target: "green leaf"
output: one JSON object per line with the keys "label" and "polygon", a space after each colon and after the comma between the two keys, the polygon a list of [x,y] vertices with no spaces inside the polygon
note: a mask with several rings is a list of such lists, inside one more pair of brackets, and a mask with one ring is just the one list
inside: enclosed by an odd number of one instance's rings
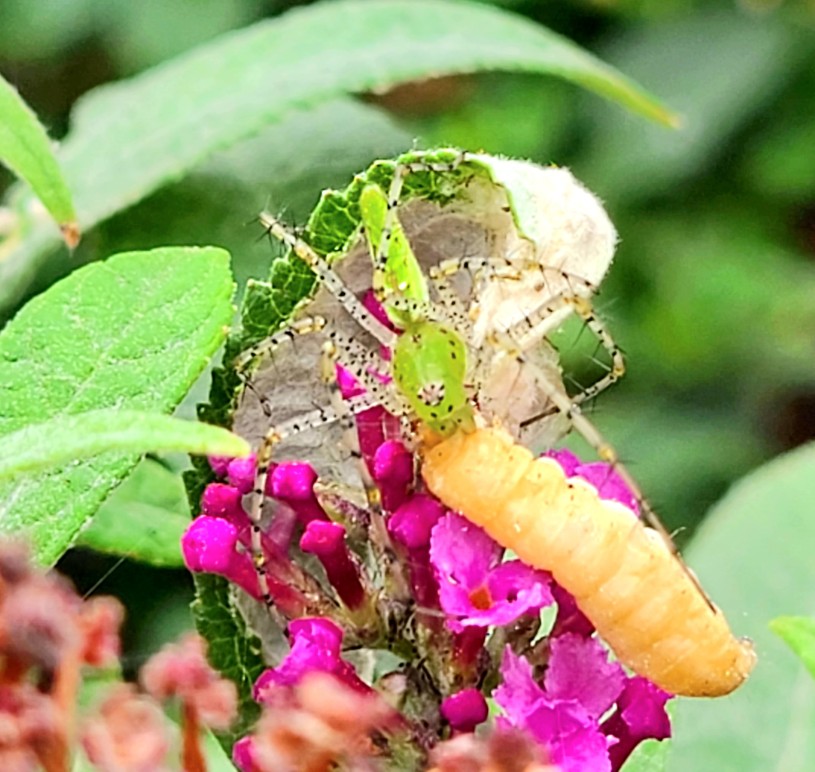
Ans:
{"label": "green leaf", "polygon": [[57,223],[68,246],[72,248],[78,243],[80,235],[70,194],[52,150],[51,143],[44,129],[33,112],[9,83],[0,75],[0,161],[28,183]]}
{"label": "green leaf", "polygon": [[103,503],[88,526],[80,535],[77,544],[99,552],[111,554],[145,562],[158,567],[180,567],[184,565],[179,542],[190,521],[189,507],[181,478],[156,461],[148,458],[142,461],[133,472]]}
{"label": "green leaf", "polygon": [[812,480],[815,475],[815,445],[810,444],[770,462],[739,482],[711,512],[688,551],[688,561],[715,602],[723,608],[735,633],[752,638],[758,655],[757,667],[746,683],[730,696],[715,700],[679,700],[675,714],[674,735],[668,766],[670,771],[736,769],[742,772],[764,772],[769,769],[799,772],[810,769],[815,753],[815,690],[810,678],[767,625],[781,610],[798,615],[811,615],[815,609],[815,562],[812,558],[812,546],[815,542],[815,520],[812,516]]}
{"label": "green leaf", "polygon": [[225,748],[219,742],[214,734],[210,731],[206,731],[203,736],[203,746],[207,772],[234,772],[235,766],[226,752]]}
{"label": "green leaf", "polygon": [[[593,189],[603,190],[607,200],[616,196],[635,197],[661,195],[694,174],[702,172],[728,147],[727,140],[785,86],[791,74],[809,60],[811,48],[806,38],[776,16],[758,21],[735,8],[729,9],[710,8],[657,25],[634,27],[616,35],[604,54],[619,67],[648,84],[678,109],[682,119],[679,132],[662,132],[620,113],[599,114],[592,106],[593,122],[602,121],[602,130],[595,131],[587,153],[574,171]],[[749,50],[750,66],[744,66],[744,55]]]}
{"label": "green leaf", "polygon": [[638,746],[622,767],[623,772],[664,772],[671,747],[670,741],[664,740],[660,741],[649,739]]}
{"label": "green leaf", "polygon": [[413,142],[414,135],[401,128],[383,111],[350,98],[340,98],[291,116],[282,122],[268,127],[257,136],[219,154],[198,168],[179,185],[168,186],[138,206],[108,221],[95,234],[110,232],[115,238],[114,244],[131,244],[136,237],[149,238],[161,243],[183,243],[192,233],[203,243],[215,243],[233,251],[233,273],[240,286],[249,278],[266,275],[274,252],[267,239],[257,238],[262,231],[257,225],[244,226],[250,216],[264,206],[273,211],[284,211],[292,222],[304,222],[313,208],[319,191],[328,186],[344,186],[357,170],[367,167],[372,159],[396,156]]}
{"label": "green leaf", "polygon": [[792,617],[787,616],[776,618],[770,622],[770,629],[782,638],[798,656],[814,678],[815,676],[815,619],[804,617]]}
{"label": "green leaf", "polygon": [[223,745],[230,748],[233,743],[248,732],[260,713],[260,706],[252,699],[252,686],[266,667],[261,657],[259,640],[250,630],[234,605],[229,585],[225,579],[213,575],[195,574],[196,598],[192,605],[197,630],[207,642],[207,657],[211,664],[238,686],[239,704],[238,719],[228,732],[218,735]]}
{"label": "green leaf", "polygon": [[[341,0],[296,10],[230,34],[131,79],[93,91],[79,102],[73,117],[74,128],[63,145],[61,158],[75,194],[81,223],[87,229],[172,180],[177,180],[209,156],[259,132],[262,128],[344,94],[385,89],[406,80],[499,69],[554,75],[577,83],[653,119],[670,124],[672,115],[631,81],[590,54],[538,24],[485,5],[445,0],[393,0],[371,4],[362,0]],[[54,244],[41,229],[33,228],[14,252],[0,263],[0,311],[14,302],[31,282],[43,257]]]}
{"label": "green leaf", "polygon": [[49,421],[29,426],[5,436],[0,452],[0,481],[16,477],[25,473],[40,472],[75,461],[82,461],[104,453],[114,451],[141,454],[152,451],[231,456],[246,456],[251,451],[245,440],[220,427],[177,419],[164,415],[132,410],[105,409],[68,416],[59,416]]}
{"label": "green leaf", "polygon": [[[231,297],[233,289],[227,252],[216,248],[166,248],[145,252],[124,253],[81,269],[32,300],[0,335],[0,437],[32,424],[104,408],[169,412],[177,405],[222,342],[232,314]],[[59,558],[110,491],[124,478],[139,458],[137,453],[113,453],[39,474],[30,474],[0,485],[0,532],[19,534],[25,532],[32,541],[37,559],[46,565]]]}

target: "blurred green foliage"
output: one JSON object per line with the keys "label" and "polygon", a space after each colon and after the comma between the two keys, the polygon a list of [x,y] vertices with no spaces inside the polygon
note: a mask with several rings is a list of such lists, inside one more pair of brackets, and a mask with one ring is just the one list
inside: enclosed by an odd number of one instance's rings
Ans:
{"label": "blurred green foliage", "polygon": [[[252,218],[264,205],[302,223],[324,187],[341,185],[375,159],[404,151],[416,137],[420,145],[450,144],[568,166],[604,199],[622,238],[617,257],[598,304],[627,355],[628,376],[595,406],[593,416],[621,451],[669,527],[692,529],[732,482],[769,457],[815,437],[815,27],[815,9],[809,0],[493,0],[492,4],[528,16],[573,39],[634,78],[684,115],[683,129],[672,133],[563,82],[527,75],[495,74],[450,78],[406,86],[358,101],[340,99],[301,113],[296,130],[280,134],[274,127],[200,165],[193,173],[90,231],[75,257],[54,259],[36,289],[78,265],[118,251],[169,244],[218,244],[232,251],[238,280],[265,275],[273,254]],[[72,101],[93,86],[137,72],[219,34],[302,3],[268,0],[200,0],[192,13],[181,3],[97,0],[4,0],[0,40],[0,68],[57,137],[67,130]],[[579,348],[575,331],[567,327],[558,342],[567,357]],[[198,388],[187,400],[186,414],[203,393]],[[87,581],[96,581],[102,568],[96,560]],[[140,584],[154,594],[156,584],[147,576]]]}

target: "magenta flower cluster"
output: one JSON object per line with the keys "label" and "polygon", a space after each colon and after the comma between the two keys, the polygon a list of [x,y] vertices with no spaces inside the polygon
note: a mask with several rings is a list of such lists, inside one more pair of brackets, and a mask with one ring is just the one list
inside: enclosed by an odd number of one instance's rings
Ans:
{"label": "magenta flower cluster", "polygon": [[[641,677],[628,675],[610,656],[574,600],[547,574],[513,558],[481,529],[446,508],[421,487],[413,454],[398,440],[398,423],[378,406],[356,416],[363,461],[381,504],[364,508],[345,500],[305,462],[278,463],[268,478],[266,493],[275,507],[261,539],[274,616],[285,624],[290,651],[255,682],[254,699],[263,706],[281,706],[308,674],[327,674],[358,695],[386,694],[401,714],[397,732],[423,754],[446,736],[472,732],[487,720],[489,696],[502,709],[496,726],[525,732],[541,745],[545,759],[564,772],[600,772],[618,770],[640,741],[671,735],[665,704],[669,696]],[[243,499],[254,483],[254,459],[210,459],[218,481],[209,485],[202,496],[201,513],[183,537],[183,553],[189,569],[222,575],[258,601],[262,597],[250,543],[251,530]],[[605,464],[582,464],[571,452],[550,452],[570,476],[580,476],[595,485],[602,495],[636,509],[633,495]],[[254,738],[248,736],[235,747],[236,764],[251,770]],[[376,665],[365,673],[357,670],[360,650],[367,650]],[[345,372],[340,382],[346,397],[358,387]],[[542,626],[542,610],[552,606],[548,625]]]}

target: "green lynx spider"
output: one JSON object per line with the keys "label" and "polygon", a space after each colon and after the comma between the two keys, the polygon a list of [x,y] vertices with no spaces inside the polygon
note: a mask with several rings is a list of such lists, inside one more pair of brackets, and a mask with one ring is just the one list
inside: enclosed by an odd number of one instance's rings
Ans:
{"label": "green lynx spider", "polygon": [[[339,302],[360,327],[393,353],[391,364],[381,358],[377,347],[367,348],[320,316],[302,317],[286,329],[244,352],[235,362],[239,370],[301,334],[320,333],[323,338],[323,378],[332,380],[335,364],[344,367],[365,387],[366,393],[332,407],[321,407],[270,427],[258,448],[257,475],[248,511],[253,525],[253,543],[262,591],[268,602],[267,585],[260,547],[261,510],[268,471],[274,447],[287,436],[337,421],[349,422],[350,416],[379,403],[395,416],[422,423],[441,436],[474,426],[485,380],[508,362],[520,363],[534,373],[535,386],[597,449],[600,456],[618,465],[615,455],[590,423],[580,413],[579,404],[613,383],[623,372],[622,355],[587,301],[595,287],[562,269],[527,263],[519,265],[505,257],[477,256],[444,260],[429,270],[427,279],[419,268],[396,213],[405,177],[422,172],[452,173],[468,160],[463,152],[448,162],[417,160],[396,166],[386,198],[380,187],[367,186],[359,202],[373,261],[373,290],[401,335],[396,335],[369,312],[322,257],[270,215],[262,215],[264,225],[314,271],[319,281]],[[549,332],[554,318],[564,311],[577,313],[596,335],[611,357],[612,366],[604,378],[577,397],[569,397],[561,384],[543,372],[527,354]],[[474,321],[492,312],[488,306],[472,312],[448,281],[463,271],[512,282],[533,276],[537,302],[521,319],[509,325],[488,327],[483,344],[474,346]],[[547,272],[553,272],[567,288],[550,293]],[[394,384],[383,384],[383,376],[392,377]]]}
{"label": "green lynx spider", "polygon": [[[588,281],[578,282],[578,292],[572,288],[547,297],[545,291],[539,306],[516,325],[506,328],[493,327],[487,338],[497,351],[493,366],[502,358],[511,357],[534,372],[537,387],[595,451],[600,459],[610,465],[632,492],[645,519],[660,535],[711,608],[713,604],[678,552],[671,535],[646,500],[637,482],[621,462],[615,449],[583,414],[579,405],[614,383],[625,373],[622,353],[600,319],[595,314],[589,301],[594,289]],[[404,327],[400,342],[407,337],[411,342],[402,348],[402,353],[411,356],[403,365],[397,362],[398,349],[394,353],[394,379],[418,418],[436,433],[445,436],[460,427],[465,428],[474,421],[470,412],[465,420],[460,376],[464,371],[454,353],[457,348],[445,349],[444,340],[423,340],[433,326],[433,320],[425,317],[419,328]],[[612,365],[604,377],[575,397],[570,397],[562,386],[528,358],[526,351],[550,331],[552,319],[558,320],[563,309],[574,312],[596,336],[609,355]],[[390,247],[392,241],[401,257],[409,250],[396,215],[403,183],[407,175],[428,168],[438,171],[433,165],[420,162],[397,165],[388,193],[385,212],[380,211],[371,221],[383,223],[371,241],[377,246],[374,257],[374,290],[379,300],[385,304],[389,302],[386,286],[393,262]],[[443,280],[463,269],[486,268],[495,264],[488,259],[468,264],[461,260],[444,261],[428,272],[441,299],[451,299],[454,294]],[[449,393],[460,401],[445,405],[451,415],[462,416],[457,422],[445,422],[437,400],[427,399],[429,395],[443,395]],[[465,152],[450,163],[450,171],[467,160]],[[472,329],[457,329],[465,340],[472,341]],[[545,271],[546,267],[535,263],[526,267],[526,271]],[[449,318],[453,325],[464,318],[460,312]],[[408,377],[398,377],[403,366],[409,373]],[[535,289],[545,290],[547,283],[541,282]],[[409,320],[416,324],[421,312]],[[481,361],[476,349],[475,360]],[[395,274],[400,279],[406,272]],[[447,353],[446,367],[442,362]]]}

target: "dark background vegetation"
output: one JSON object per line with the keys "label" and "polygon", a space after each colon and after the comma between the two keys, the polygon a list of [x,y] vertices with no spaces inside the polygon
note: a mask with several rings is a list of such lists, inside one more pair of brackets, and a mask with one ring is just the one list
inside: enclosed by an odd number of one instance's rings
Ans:
{"label": "dark background vegetation", "polygon": [[[568,166],[605,201],[621,236],[618,256],[597,303],[627,355],[629,374],[594,407],[593,417],[617,445],[670,527],[692,529],[732,482],[762,462],[815,436],[815,10],[812,3],[720,0],[495,1],[577,41],[641,83],[686,117],[683,131],[672,133],[564,82],[529,76],[499,74],[443,79],[362,98],[383,110],[384,134],[364,137],[338,125],[335,154],[317,159],[293,158],[284,166],[263,161],[270,137],[258,137],[214,159],[182,182],[169,186],[89,233],[71,266],[125,249],[172,244],[218,244],[232,250],[237,278],[265,275],[272,252],[252,219],[266,205],[302,222],[323,187],[341,185],[371,161],[409,147],[448,144]],[[199,0],[195,3],[111,0],[3,0],[0,30],[0,71],[19,88],[55,138],[67,132],[71,103],[88,89],[142,70],[221,33],[282,12],[299,3],[252,0]],[[73,552],[62,563],[84,587],[125,593],[131,613],[130,650],[141,654],[188,622],[184,608],[191,590],[184,577]],[[558,343],[583,377],[581,361],[577,330],[566,329]],[[205,392],[205,382],[186,404],[186,415]],[[69,268],[65,257],[41,285]],[[0,169],[0,187],[11,178]]]}

